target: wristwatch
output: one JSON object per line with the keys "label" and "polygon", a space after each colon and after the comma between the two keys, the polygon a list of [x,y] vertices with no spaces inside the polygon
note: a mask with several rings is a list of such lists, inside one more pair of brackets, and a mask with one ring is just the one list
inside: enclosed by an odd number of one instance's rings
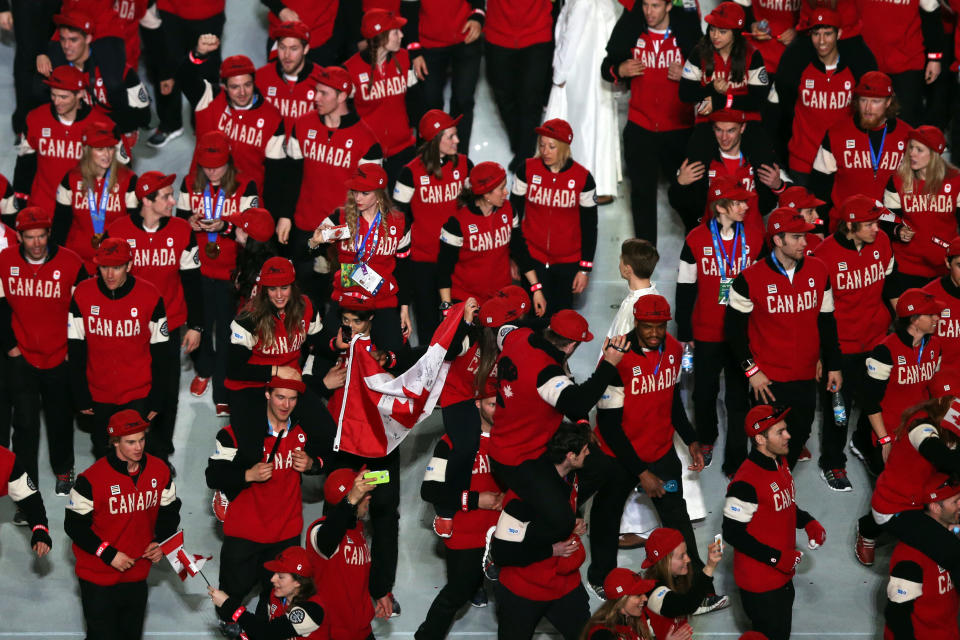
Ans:
{"label": "wristwatch", "polygon": [[452,302],[448,301],[442,301],[439,306],[439,310],[442,311],[446,311],[448,310],[453,306]]}
{"label": "wristwatch", "polygon": [[740,363],[743,371],[747,371],[755,366],[754,359],[748,358]]}

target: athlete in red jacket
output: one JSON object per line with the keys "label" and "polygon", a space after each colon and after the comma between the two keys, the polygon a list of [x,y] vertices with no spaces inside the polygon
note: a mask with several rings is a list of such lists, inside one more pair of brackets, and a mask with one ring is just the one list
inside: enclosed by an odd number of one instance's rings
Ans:
{"label": "athlete in red jacket", "polygon": [[791,410],[762,404],[751,409],[746,418],[745,431],[754,444],[753,449],[728,486],[723,511],[723,538],[734,547],[734,579],[740,591],[743,608],[754,630],[762,633],[770,640],[789,640],[792,623],[792,611],[795,593],[792,578],[804,554],[796,549],[796,529],[804,529],[808,537],[808,548],[815,549],[826,541],[826,532],[821,524],[797,505],[794,481],[786,460],[791,437],[785,419]]}
{"label": "athlete in red jacket", "polygon": [[315,83],[311,78],[316,65],[305,57],[309,49],[310,31],[308,25],[298,21],[271,23],[269,34],[270,39],[276,41],[277,58],[256,70],[255,80],[256,86],[267,102],[275,106],[283,117],[285,133],[289,136],[295,121],[313,109],[315,90]]}
{"label": "athlete in red jacket", "polygon": [[67,328],[65,323],[74,289],[87,276],[82,260],[70,250],[50,244],[51,216],[41,207],[27,207],[18,214],[17,227],[22,246],[9,247],[0,253],[0,273],[7,274],[0,288],[0,332],[3,350],[10,358],[9,383],[16,417],[13,445],[18,454],[18,459],[34,482],[39,482],[38,457],[41,406],[45,419],[51,467],[56,477],[55,493],[67,496],[73,484],[74,460],[69,368],[67,361]]}
{"label": "athlete in red jacket", "polygon": [[137,411],[128,409],[111,414],[108,424],[102,425],[105,439],[109,437],[109,452],[78,476],[66,508],[63,528],[72,540],[84,617],[88,635],[93,638],[141,637],[147,601],[147,579],[151,566],[164,558],[159,543],[175,533],[180,521],[180,503],[169,468],[159,459],[144,452],[148,423]]}
{"label": "athlete in red jacket", "polygon": [[960,259],[960,236],[951,240],[946,252],[947,275],[932,281],[921,290],[932,295],[943,304],[936,333],[940,340],[942,352],[941,368],[934,378],[934,389],[943,389],[946,384],[952,386],[958,383],[958,374],[960,374]]}

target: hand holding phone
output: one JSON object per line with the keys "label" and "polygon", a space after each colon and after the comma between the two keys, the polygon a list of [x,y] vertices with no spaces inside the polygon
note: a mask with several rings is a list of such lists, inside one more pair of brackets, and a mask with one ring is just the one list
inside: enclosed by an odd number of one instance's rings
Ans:
{"label": "hand holding phone", "polygon": [[389,483],[390,479],[388,470],[380,470],[378,471],[367,471],[364,475],[364,479],[368,481],[367,484],[377,485],[382,484]]}

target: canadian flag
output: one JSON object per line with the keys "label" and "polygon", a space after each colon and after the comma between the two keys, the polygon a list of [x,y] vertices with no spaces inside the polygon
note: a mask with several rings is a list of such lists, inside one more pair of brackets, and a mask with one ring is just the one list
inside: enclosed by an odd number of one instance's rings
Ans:
{"label": "canadian flag", "polygon": [[956,435],[960,435],[960,399],[954,399],[941,422],[941,426],[949,429]]}
{"label": "canadian flag", "polygon": [[206,561],[213,557],[194,554],[187,554],[184,549],[184,534],[182,530],[178,530],[175,534],[160,543],[160,548],[182,581],[189,576],[194,576],[199,573]]}
{"label": "canadian flag", "polygon": [[[347,376],[339,409],[338,428],[333,449],[364,457],[377,458],[385,456],[398,446],[414,426],[431,414],[439,398],[451,363],[444,361],[463,316],[464,303],[459,303],[451,309],[434,334],[425,354],[409,369],[397,377],[387,373],[369,353],[370,341],[368,336],[354,336],[351,341],[347,367]],[[331,406],[331,412],[337,415],[337,406]],[[336,395],[330,405],[335,405]]]}

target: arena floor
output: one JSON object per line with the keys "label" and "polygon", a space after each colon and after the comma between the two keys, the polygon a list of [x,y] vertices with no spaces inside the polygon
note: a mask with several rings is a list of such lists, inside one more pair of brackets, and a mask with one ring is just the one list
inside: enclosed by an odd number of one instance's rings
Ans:
{"label": "arena floor", "polygon": [[[848,467],[855,491],[843,494],[830,491],[820,479],[816,465],[818,443],[808,443],[815,460],[799,464],[795,472],[798,503],[822,522],[828,531],[826,546],[807,554],[795,579],[797,595],[793,624],[793,637],[827,639],[881,636],[884,579],[891,547],[880,548],[874,568],[861,567],[853,556],[855,518],[868,508],[870,487],[861,464],[854,459]],[[40,479],[55,545],[50,555],[39,561],[28,552],[29,531],[12,525],[13,502],[0,499],[0,638],[42,639],[85,636],[72,551],[62,527],[66,498],[55,496],[44,443],[41,447]],[[433,510],[419,499],[419,484],[432,447],[442,430],[438,412],[417,428],[401,447],[403,466],[399,570],[395,592],[404,609],[401,617],[374,623],[374,633],[380,638],[412,636],[445,578],[439,540],[429,528]],[[205,485],[204,470],[217,430],[225,422],[215,417],[211,397],[193,398],[187,389],[193,373],[185,360],[175,443],[178,493],[183,502],[181,514],[188,552],[215,555],[203,573],[216,582],[221,534],[210,508],[211,493]],[[220,638],[204,582],[199,576],[182,583],[165,562],[153,569],[145,638]],[[576,303],[597,333],[604,332],[626,290],[616,271],[620,242],[630,235],[632,226],[626,201],[620,196],[612,205],[600,207],[600,229],[594,273],[587,291]],[[228,1],[224,55],[247,53],[259,65],[265,61],[266,11],[256,0]],[[698,638],[736,638],[749,626],[739,607],[732,575],[732,551],[729,547],[715,581],[718,591],[732,595],[733,607],[692,620]],[[494,160],[506,164],[510,156],[486,82],[480,84],[470,157],[473,161]],[[672,304],[683,230],[677,217],[668,209],[664,190],[661,194],[660,246],[661,260],[653,279]],[[142,134],[135,169],[139,173],[153,169],[182,174],[188,166],[193,143],[192,134],[179,138],[160,151],[145,147]],[[716,464],[701,474],[708,516],[695,525],[701,551],[719,530],[726,479]],[[8,150],[0,156],[0,171],[11,179],[16,155],[8,119],[13,107],[12,74],[0,76],[0,145]],[[451,630],[451,637],[491,638],[497,633],[494,606],[476,610],[469,606]],[[305,478],[304,518],[308,522],[321,514],[321,493],[318,478]],[[588,376],[600,345],[584,345],[573,359],[573,370],[580,377]],[[92,462],[87,434],[78,433],[76,444],[78,473]],[[639,569],[644,551],[621,552],[620,565]],[[13,50],[9,39],[0,48],[0,68],[12,69]],[[547,622],[542,624],[543,635],[557,635]],[[703,7],[706,13],[716,2],[708,0]],[[591,605],[600,605],[593,595]]]}

